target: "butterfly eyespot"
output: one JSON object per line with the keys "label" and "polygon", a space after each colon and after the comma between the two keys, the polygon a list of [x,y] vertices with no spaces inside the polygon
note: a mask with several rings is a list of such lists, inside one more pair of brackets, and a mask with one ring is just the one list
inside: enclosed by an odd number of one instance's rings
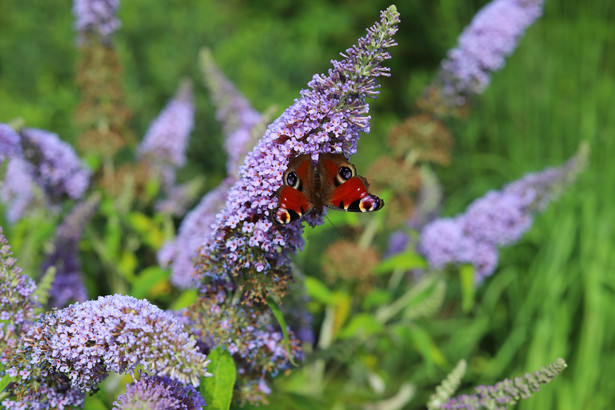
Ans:
{"label": "butterfly eyespot", "polygon": [[353,176],[353,172],[349,167],[343,166],[339,168],[338,174],[343,180],[347,180],[351,178]]}
{"label": "butterfly eyespot", "polygon": [[294,171],[289,173],[288,174],[286,177],[286,184],[292,187],[296,187],[296,186],[298,182],[298,177],[297,175]]}

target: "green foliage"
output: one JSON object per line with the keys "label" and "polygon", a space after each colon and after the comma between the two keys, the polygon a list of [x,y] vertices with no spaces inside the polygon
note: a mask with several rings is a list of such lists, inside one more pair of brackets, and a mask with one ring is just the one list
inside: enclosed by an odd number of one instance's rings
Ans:
{"label": "green foliage", "polygon": [[235,364],[229,353],[224,349],[219,347],[209,353],[208,358],[211,362],[208,366],[208,369],[214,376],[201,379],[200,391],[204,398],[208,407],[217,410],[225,410],[230,408],[233,391],[233,387],[235,383],[236,373]]}
{"label": "green foliage", "polygon": [[38,301],[43,305],[47,303],[49,296],[49,292],[51,289],[53,282],[55,278],[56,268],[52,266],[50,266],[37,284],[37,288],[34,294],[35,294]]}

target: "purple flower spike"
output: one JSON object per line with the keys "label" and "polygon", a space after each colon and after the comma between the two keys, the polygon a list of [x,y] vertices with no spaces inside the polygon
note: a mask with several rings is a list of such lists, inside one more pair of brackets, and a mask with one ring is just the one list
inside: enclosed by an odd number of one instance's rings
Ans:
{"label": "purple flower spike", "polygon": [[170,188],[175,180],[175,170],[182,167],[186,161],[186,149],[193,126],[194,118],[194,107],[192,87],[191,82],[186,80],[179,87],[175,96],[167,105],[157,118],[153,121],[138,149],[138,156],[149,160],[151,166],[158,167],[166,188]]}
{"label": "purple flower spike", "polygon": [[582,145],[578,153],[558,168],[547,168],[541,172],[528,174],[519,180],[507,185],[500,191],[492,191],[470,204],[465,213],[452,218],[442,218],[430,223],[422,230],[419,248],[432,268],[440,269],[449,264],[472,263],[476,270],[476,281],[480,282],[496,269],[498,257],[498,247],[507,246],[517,242],[532,225],[534,214],[541,210],[562,191],[563,187],[572,183],[580,170],[584,167],[588,153],[586,145]]}
{"label": "purple flower spike", "polygon": [[198,255],[198,249],[203,245],[205,240],[212,232],[212,225],[215,221],[216,213],[222,209],[225,203],[232,180],[229,178],[224,181],[216,188],[204,196],[201,201],[191,212],[187,214],[179,229],[178,235],[173,241],[166,243],[157,255],[159,264],[164,267],[171,267],[172,272],[170,281],[176,286],[183,289],[194,287],[197,283],[195,275],[194,262]]}
{"label": "purple flower spike", "polygon": [[22,150],[20,144],[20,136],[13,128],[6,124],[0,122],[0,165],[4,160],[4,159],[22,155]]}
{"label": "purple flower spike", "polygon": [[74,0],[73,11],[75,18],[74,26],[78,34],[78,39],[82,40],[85,34],[93,34],[101,38],[102,42],[108,42],[113,33],[120,27],[120,21],[117,17],[117,13],[119,8],[119,0]]}
{"label": "purple flower spike", "polygon": [[33,280],[26,275],[21,274],[22,269],[15,265],[16,261],[12,256],[10,247],[0,228],[0,364],[5,364],[7,355],[16,347],[17,338],[36,318],[35,310],[40,307],[37,299],[34,294],[36,286]]}
{"label": "purple flower spike", "polygon": [[448,52],[448,58],[443,61],[439,75],[445,96],[454,99],[458,97],[464,100],[465,96],[482,93],[489,83],[491,73],[499,70],[505,65],[505,58],[513,52],[525,31],[542,13],[544,0],[493,0],[480,10],[469,25],[465,29],[459,38],[458,46]]}
{"label": "purple flower spike", "polygon": [[[269,218],[277,203],[276,192],[282,183],[282,176],[288,165],[289,158],[302,154],[311,154],[314,159],[321,153],[332,152],[343,153],[348,157],[355,153],[360,132],[369,132],[370,118],[367,114],[369,107],[365,99],[379,94],[376,78],[389,75],[389,69],[381,66],[382,62],[390,58],[388,48],[396,44],[391,37],[396,33],[399,16],[395,7],[391,6],[381,13],[381,20],[366,31],[367,35],[359,40],[358,44],[346,50],[343,61],[332,61],[333,68],[329,70],[328,75],[315,75],[308,85],[310,89],[301,91],[301,97],[270,126],[256,147],[248,154],[239,174],[239,179],[231,188],[226,206],[217,216],[215,229],[203,249],[200,272],[203,276],[220,277],[242,273],[262,272],[259,277],[267,276],[269,271],[278,270],[281,277],[288,274],[288,266],[290,254],[303,246],[301,223],[293,223],[275,228]],[[278,277],[273,277],[271,282],[251,281],[257,300],[265,291],[264,286],[279,286]]]}
{"label": "purple flower spike", "polygon": [[4,180],[0,189],[0,196],[3,202],[7,204],[6,217],[10,223],[14,223],[21,219],[35,201],[35,188],[36,184],[33,178],[34,170],[33,166],[26,161],[19,157],[14,157],[9,160],[6,171]]}
{"label": "purple flower spike", "polygon": [[66,194],[72,199],[77,199],[82,197],[88,187],[91,171],[82,165],[73,148],[68,144],[60,140],[56,134],[44,130],[31,128],[22,130],[21,132],[24,157],[33,165],[33,178],[43,189],[49,199],[56,199]]}
{"label": "purple flower spike", "polygon": [[229,156],[227,164],[227,171],[229,175],[236,176],[240,161],[254,145],[249,143],[251,139],[251,130],[263,120],[261,114],[251,106],[250,102],[238,91],[234,85],[220,70],[215,63],[209,49],[203,49],[201,53],[201,64],[204,75],[204,80],[212,95],[212,100],[217,108],[216,118],[221,122],[226,138],[225,146]]}
{"label": "purple flower spike", "polygon": [[62,307],[71,301],[84,302],[87,298],[87,291],[83,282],[80,262],[78,258],[79,246],[85,227],[95,211],[100,201],[100,195],[95,195],[74,207],[57,229],[52,251],[48,253],[42,265],[43,273],[52,266],[56,269],[54,281],[50,290],[49,305],[55,307]]}
{"label": "purple flower spike", "polygon": [[58,391],[75,389],[86,392],[95,389],[109,372],[128,373],[140,366],[146,371],[159,376],[168,376],[172,379],[197,386],[200,377],[211,375],[205,370],[209,361],[197,349],[195,340],[184,330],[184,326],[170,314],[144,300],[138,300],[130,296],[115,295],[104,297],[47,313],[42,320],[34,325],[20,339],[17,348],[11,352],[6,362],[6,371],[22,375],[9,391],[20,399],[28,395],[35,401],[43,401],[51,382]]}
{"label": "purple flower spike", "polygon": [[145,409],[156,410],[194,410],[201,409],[206,405],[205,401],[199,392],[192,385],[184,385],[167,377],[141,375],[140,379],[127,386],[125,393],[119,396],[113,404],[113,410],[120,410]]}

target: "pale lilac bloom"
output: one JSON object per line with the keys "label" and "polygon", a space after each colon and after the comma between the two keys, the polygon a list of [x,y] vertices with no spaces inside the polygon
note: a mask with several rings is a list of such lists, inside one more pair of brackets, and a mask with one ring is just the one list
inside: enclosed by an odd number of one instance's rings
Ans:
{"label": "pale lilac bloom", "polygon": [[250,102],[239,92],[235,86],[220,70],[215,63],[210,51],[206,49],[201,52],[201,62],[204,73],[204,80],[212,95],[212,100],[217,108],[216,117],[221,124],[226,135],[225,146],[229,157],[227,163],[227,171],[229,175],[236,177],[241,160],[253,146],[249,144],[252,129],[261,122],[262,118],[261,114],[251,106]]}
{"label": "pale lilac bloom", "polygon": [[247,272],[262,268],[264,276],[272,269],[287,270],[290,255],[303,246],[302,227],[300,221],[283,226],[274,226],[270,219],[270,214],[277,205],[276,192],[282,183],[282,176],[288,165],[289,159],[300,154],[310,154],[315,160],[319,153],[342,152],[348,157],[356,152],[360,132],[369,132],[370,118],[367,114],[369,107],[365,98],[378,96],[376,79],[381,76],[389,76],[389,70],[380,64],[391,57],[387,49],[396,44],[392,38],[397,29],[398,14],[393,5],[388,10],[381,13],[381,21],[367,30],[368,34],[359,40],[358,45],[347,50],[342,61],[332,61],[333,68],[329,70],[328,75],[315,75],[308,85],[310,89],[301,91],[301,97],[270,126],[258,144],[247,156],[239,172],[239,179],[231,188],[225,208],[217,215],[216,226],[203,251],[204,263],[199,269],[204,276],[222,277],[239,269]]}
{"label": "pale lilac bloom", "polygon": [[184,219],[174,240],[166,243],[158,253],[159,264],[164,267],[172,267],[171,283],[180,288],[187,288],[196,286],[194,263],[198,255],[198,251],[212,231],[212,225],[215,221],[215,216],[224,206],[230,187],[236,180],[239,162],[252,147],[252,143],[254,131],[261,125],[264,118],[260,113],[252,108],[249,102],[224,75],[215,64],[209,50],[204,50],[201,54],[202,65],[205,75],[205,82],[210,90],[214,104],[218,107],[216,115],[218,119],[222,124],[226,137],[225,145],[229,156],[227,163],[227,171],[229,175],[219,186],[205,195],[200,202]]}
{"label": "pale lilac bloom", "polygon": [[15,223],[24,216],[28,209],[32,208],[36,200],[35,190],[36,188],[36,183],[33,178],[34,170],[32,165],[20,157],[13,157],[8,162],[6,172],[0,188],[0,197],[6,205],[6,218],[11,223]]}
{"label": "pale lilac bloom", "polygon": [[194,123],[194,107],[192,86],[189,81],[184,81],[179,87],[174,97],[159,115],[151,124],[138,148],[138,159],[146,159],[149,163],[159,174],[165,187],[170,188],[175,183],[175,171],[185,165],[186,159],[186,150]]}
{"label": "pale lilac bloom", "polygon": [[166,243],[157,254],[159,264],[164,267],[171,267],[171,282],[176,286],[183,289],[194,287],[196,282],[194,263],[200,247],[204,245],[206,239],[212,231],[212,225],[215,221],[216,213],[221,210],[225,203],[232,180],[228,178],[222,182],[219,186],[205,195],[197,206],[190,212],[185,217],[174,240]]}
{"label": "pale lilac bloom", "polygon": [[453,218],[441,218],[430,223],[423,228],[418,249],[425,257],[430,267],[436,269],[442,269],[448,264],[459,264],[468,263],[473,264],[476,270],[476,279],[478,283],[496,269],[498,257],[498,247],[508,246],[518,241],[532,225],[534,215],[545,208],[548,202],[557,197],[566,185],[571,184],[585,164],[588,153],[586,148],[583,144],[578,153],[561,166],[556,168],[549,168],[537,173],[531,173],[516,181],[507,185],[500,191],[491,191],[468,206],[466,212]]}
{"label": "pale lilac bloom", "polygon": [[33,178],[51,200],[56,200],[65,195],[72,199],[77,199],[82,197],[88,187],[91,174],[90,170],[83,165],[72,147],[61,140],[56,134],[41,129],[27,128],[21,131],[23,154],[25,159],[32,164]]}
{"label": "pale lilac bloom", "polygon": [[174,380],[198,386],[200,377],[210,376],[206,369],[209,362],[203,354],[199,353],[194,339],[184,331],[184,326],[171,314],[163,311],[145,300],[138,300],[129,296],[113,295],[82,303],[77,303],[61,310],[51,311],[29,329],[20,340],[16,349],[10,353],[6,366],[7,370],[13,369],[28,374],[25,378],[16,380],[10,391],[16,394],[31,394],[36,402],[45,397],[48,382],[61,389],[75,389],[86,392],[94,389],[110,372],[125,373],[132,372],[139,366],[153,375],[168,376]]}
{"label": "pale lilac bloom", "polygon": [[120,21],[117,16],[119,5],[119,0],[74,0],[73,7],[73,12],[75,19],[74,27],[78,34],[78,39],[82,40],[85,35],[90,33],[95,35],[105,42],[109,41],[111,36],[120,26]]}
{"label": "pale lilac bloom", "polygon": [[20,136],[13,128],[6,124],[0,122],[0,164],[2,164],[5,159],[23,155],[20,143]]}
{"label": "pale lilac bloom", "polygon": [[53,307],[62,307],[71,301],[84,302],[87,298],[87,291],[84,284],[79,257],[79,244],[86,226],[97,208],[100,198],[97,194],[87,200],[76,205],[57,228],[51,251],[48,252],[42,265],[43,273],[51,267],[55,267],[55,275],[49,296],[49,305]]}
{"label": "pale lilac bloom", "polygon": [[142,373],[138,381],[126,385],[126,392],[117,397],[113,404],[113,410],[120,410],[146,409],[153,410],[194,410],[201,409],[206,405],[205,401],[199,392],[191,385],[185,385],[168,377],[150,376]]}
{"label": "pale lilac bloom", "polygon": [[525,31],[541,15],[543,10],[544,0],[493,0],[481,9],[459,37],[457,47],[449,51],[447,57],[442,63],[438,79],[446,97],[451,99],[460,98],[462,103],[468,95],[482,93],[489,84],[491,73],[500,70],[505,64],[505,59],[513,52]]}
{"label": "pale lilac bloom", "polygon": [[22,273],[22,269],[16,265],[16,259],[12,257],[12,253],[9,244],[3,234],[2,227],[0,227],[0,364],[4,364],[8,353],[15,348],[17,338],[22,331],[27,328],[32,321],[36,319],[35,311],[40,307],[38,300],[34,293],[36,289],[36,285],[32,279]]}

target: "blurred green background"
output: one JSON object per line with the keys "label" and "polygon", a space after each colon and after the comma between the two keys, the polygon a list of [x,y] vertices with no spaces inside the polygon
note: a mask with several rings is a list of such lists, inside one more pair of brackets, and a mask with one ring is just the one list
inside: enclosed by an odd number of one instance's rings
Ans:
{"label": "blurred green background", "polygon": [[[581,140],[589,141],[592,151],[589,168],[561,199],[550,206],[520,243],[502,251],[498,270],[477,292],[475,309],[461,314],[458,300],[445,304],[445,314],[422,324],[437,341],[450,366],[431,371],[413,351],[398,350],[376,360],[393,384],[404,380],[413,381],[422,392],[408,406],[418,409],[429,392],[461,357],[470,361],[463,387],[492,383],[536,369],[562,356],[570,367],[542,391],[521,404],[519,408],[600,409],[615,404],[615,380],[608,369],[615,368],[615,160],[615,4],[610,0],[583,1],[547,0],[544,15],[528,31],[503,70],[493,76],[491,85],[477,101],[467,120],[451,123],[455,141],[451,166],[436,169],[445,189],[444,215],[455,215],[475,198],[528,172],[559,164],[573,154]],[[219,66],[261,112],[274,103],[281,111],[291,104],[315,73],[325,72],[336,54],[351,45],[390,3],[378,0],[297,2],[288,0],[246,1],[165,0],[157,2],[135,0],[122,2],[119,15],[123,26],[114,37],[124,69],[124,85],[136,135],[141,137],[185,75],[196,82],[197,115],[184,176],[207,175],[207,188],[213,188],[226,175],[222,133],[198,72],[197,55],[200,46],[210,47]],[[70,0],[47,2],[0,0],[0,123],[23,117],[28,126],[49,129],[74,144],[76,133],[73,116],[80,95],[74,81],[77,56]],[[413,112],[413,102],[432,78],[442,58],[485,1],[417,0],[397,3],[402,20],[391,62],[392,77],[382,81],[381,97],[371,105],[372,133],[363,138],[354,161],[361,170],[385,150],[384,139],[390,128]]]}

